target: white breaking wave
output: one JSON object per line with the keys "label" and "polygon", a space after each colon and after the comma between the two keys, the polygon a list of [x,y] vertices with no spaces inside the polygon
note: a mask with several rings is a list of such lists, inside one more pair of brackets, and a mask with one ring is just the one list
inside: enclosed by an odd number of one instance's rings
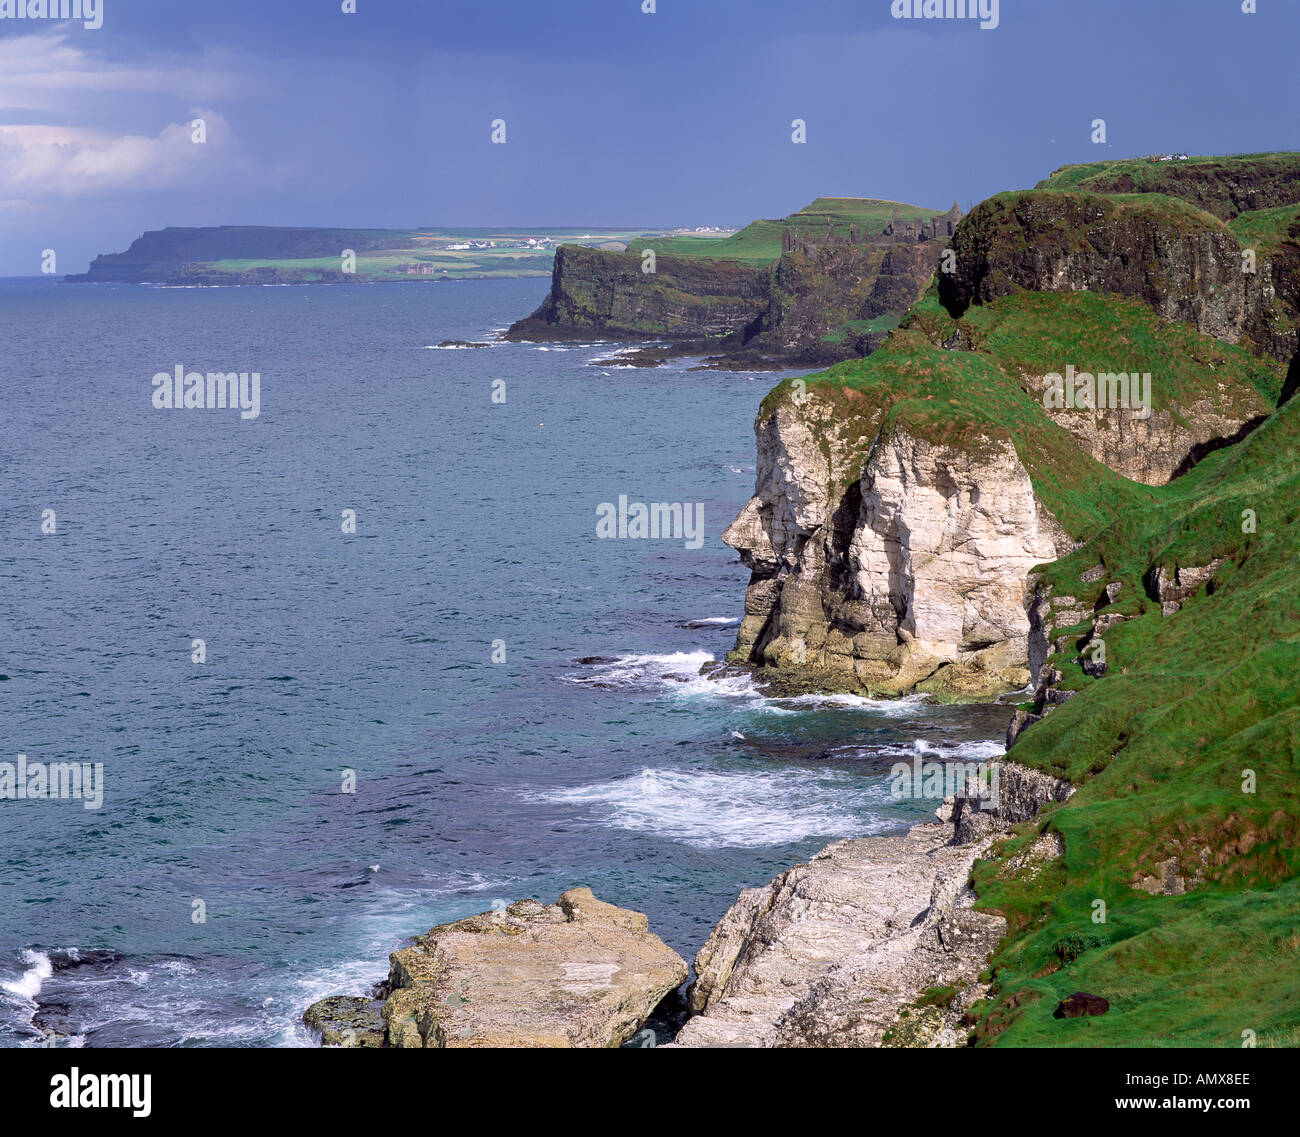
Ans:
{"label": "white breaking wave", "polygon": [[619,687],[643,686],[649,684],[680,684],[693,687],[699,681],[704,681],[699,673],[702,666],[714,660],[712,653],[704,651],[623,656],[609,662],[596,665],[591,674],[568,677],[575,683]]}
{"label": "white breaking wave", "polygon": [[922,739],[916,739],[913,744],[912,753],[923,758],[958,759],[969,761],[983,761],[1002,756],[1005,752],[1005,744],[990,740],[961,742],[944,745],[934,745]]}
{"label": "white breaking wave", "polygon": [[0,983],[0,987],[21,1001],[34,1004],[46,980],[53,975],[53,967],[50,958],[45,953],[26,948],[23,953],[24,962],[31,965],[17,981]]}
{"label": "white breaking wave", "polygon": [[[617,688],[659,688],[676,698],[709,698],[735,702],[749,709],[776,715],[793,715],[809,709],[828,707],[868,711],[882,717],[901,717],[913,714],[924,705],[925,695],[916,695],[893,699],[876,699],[850,694],[824,694],[812,693],[789,697],[772,697],[766,694],[750,673],[736,670],[700,675],[700,668],[716,659],[709,651],[624,656],[595,666],[589,673],[565,676],[568,680],[579,684]],[[731,618],[717,617],[692,622],[717,626],[734,622]]]}
{"label": "white breaking wave", "polygon": [[846,693],[826,694],[810,693],[779,700],[783,705],[795,707],[810,707],[829,706],[868,710],[879,715],[889,717],[899,717],[911,714],[924,705],[925,695],[914,695],[891,699],[877,699]]}
{"label": "white breaking wave", "polygon": [[716,661],[713,654],[705,651],[626,656],[595,666],[590,674],[567,676],[570,681],[581,684],[615,688],[644,688],[657,689],[675,699],[688,700],[706,698],[734,702],[746,708],[775,714],[788,715],[796,712],[779,707],[765,696],[749,674],[737,672],[716,676],[701,675],[700,670],[705,664]]}
{"label": "white breaking wave", "polygon": [[603,350],[587,362],[592,363],[599,363],[607,359],[611,360],[623,356],[635,354],[645,349],[650,344],[635,344],[630,346],[609,350]]}
{"label": "white breaking wave", "polygon": [[860,818],[843,807],[849,786],[800,772],[725,773],[645,769],[638,774],[590,785],[525,795],[533,800],[591,807],[592,820],[601,826],[651,834],[704,849],[777,846],[811,838],[833,838],[870,835],[893,826],[883,818]]}
{"label": "white breaking wave", "polygon": [[1007,749],[1002,742],[994,740],[973,740],[938,744],[918,738],[909,745],[903,742],[876,744],[868,747],[850,746],[833,751],[827,756],[833,758],[893,759],[909,763],[917,757],[929,761],[946,761],[983,762],[1003,756]]}

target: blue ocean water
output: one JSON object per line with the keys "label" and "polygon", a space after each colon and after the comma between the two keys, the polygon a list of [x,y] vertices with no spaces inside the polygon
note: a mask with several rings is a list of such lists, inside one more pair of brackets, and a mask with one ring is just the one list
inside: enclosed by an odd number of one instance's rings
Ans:
{"label": "blue ocean water", "polygon": [[[34,1045],[51,1029],[75,1045],[306,1045],[302,1009],[326,993],[360,993],[386,973],[386,955],[412,933],[528,895],[550,902],[575,884],[650,915],[651,926],[689,960],[742,887],[759,884],[836,838],[891,831],[919,818],[928,806],[891,799],[886,772],[918,746],[965,758],[1000,754],[1007,711],[835,698],[768,699],[746,676],[712,680],[698,672],[730,647],[749,575],[718,538],[754,485],[753,415],[776,376],[589,365],[611,352],[599,345],[436,348],[443,339],[483,340],[537,306],[546,280],[327,287],[172,289],[0,280],[0,660],[0,761],[103,763],[103,808],[71,800],[0,800],[0,1045]],[[236,410],[156,410],[151,377],[175,368],[260,373],[260,416],[244,421]],[[705,542],[597,540],[596,507],[624,494],[633,502],[702,502]],[[356,510],[356,533],[343,532],[343,511]],[[192,661],[193,640],[206,642],[206,662]],[[492,402],[494,380],[505,380],[506,402]]]}

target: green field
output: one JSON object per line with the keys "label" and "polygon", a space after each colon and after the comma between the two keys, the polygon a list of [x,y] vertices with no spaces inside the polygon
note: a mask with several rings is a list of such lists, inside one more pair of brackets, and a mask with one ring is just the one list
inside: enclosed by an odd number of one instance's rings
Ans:
{"label": "green field", "polygon": [[1244,246],[1254,248],[1265,253],[1271,253],[1285,242],[1295,243],[1300,241],[1300,206],[1288,205],[1274,208],[1241,213],[1229,223],[1229,228]]}
{"label": "green field", "polygon": [[[895,208],[904,222],[931,220],[944,214],[947,210],[928,210],[905,204],[878,199],[828,197],[818,199],[808,206],[784,218],[757,220],[729,237],[707,238],[689,236],[657,238],[652,246],[657,254],[740,260],[759,265],[772,263],[780,259],[782,235],[785,229],[792,228],[823,234],[829,221],[841,234],[850,225],[858,225],[864,232],[879,233],[891,221]],[[631,245],[634,252],[650,245],[645,240]]]}
{"label": "green field", "polygon": [[[545,277],[551,275],[555,246],[562,243],[599,247],[622,247],[635,238],[649,235],[645,229],[628,230],[563,228],[527,230],[439,230],[385,231],[385,243],[395,247],[367,248],[357,241],[354,280],[363,282],[506,277]],[[341,254],[321,257],[280,257],[226,258],[201,262],[186,275],[242,277],[246,274],[271,272],[302,282],[336,279],[342,264]],[[554,238],[542,246],[526,247],[529,238]],[[459,245],[482,245],[492,243],[497,247],[455,248]]]}
{"label": "green field", "polygon": [[1162,185],[1179,170],[1198,167],[1256,172],[1266,165],[1279,164],[1293,171],[1297,168],[1298,155],[1288,152],[1263,152],[1265,153],[1213,156],[1192,156],[1165,161],[1155,157],[1137,157],[1067,165],[1060,168],[1039,184],[1038,188],[1086,189],[1099,180],[1127,176],[1132,177],[1139,187],[1147,185]]}

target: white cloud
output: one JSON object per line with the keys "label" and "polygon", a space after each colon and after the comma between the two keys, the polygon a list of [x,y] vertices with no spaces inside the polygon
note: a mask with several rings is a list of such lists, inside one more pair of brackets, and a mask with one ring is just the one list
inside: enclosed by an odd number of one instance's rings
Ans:
{"label": "white cloud", "polygon": [[[236,61],[211,57],[147,66],[111,62],[67,41],[67,31],[55,30],[0,39],[0,108],[14,106],[13,123],[6,125],[0,109],[0,201],[10,211],[26,200],[41,209],[52,199],[88,198],[194,186],[215,174],[243,176],[251,166],[224,115],[210,108],[217,99],[246,97],[260,87]],[[156,125],[158,97],[191,107],[189,118],[168,124],[156,133],[131,126],[87,125],[87,121],[139,120],[141,95],[152,95],[150,121]],[[206,143],[196,143],[191,139],[193,118],[205,119]]]}
{"label": "white cloud", "polygon": [[[224,117],[209,109],[194,108],[191,119],[168,125],[157,136],[131,135],[116,136],[78,128],[25,126],[0,128],[0,199],[84,198],[181,187],[199,182],[216,171],[227,177],[245,163]],[[207,142],[192,142],[192,119],[204,119]]]}
{"label": "white cloud", "polygon": [[62,111],[83,110],[87,92],[170,93],[185,101],[210,101],[250,93],[250,77],[232,58],[214,56],[184,61],[182,65],[144,66],[116,63],[101,59],[67,42],[67,32],[54,31],[0,38],[0,106],[11,105]]}

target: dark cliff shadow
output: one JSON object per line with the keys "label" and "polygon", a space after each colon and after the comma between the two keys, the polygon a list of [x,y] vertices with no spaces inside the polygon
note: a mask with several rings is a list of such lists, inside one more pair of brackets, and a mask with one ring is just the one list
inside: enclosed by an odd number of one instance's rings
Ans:
{"label": "dark cliff shadow", "polygon": [[828,559],[827,572],[829,586],[833,592],[849,594],[853,586],[850,558],[850,545],[856,529],[862,505],[861,482],[855,481],[848,486],[840,503],[832,515],[831,524],[831,555]]}
{"label": "dark cliff shadow", "polygon": [[1300,388],[1300,350],[1291,360],[1288,370],[1277,404],[1279,408],[1286,404]]}
{"label": "dark cliff shadow", "polygon": [[1190,472],[1199,462],[1212,453],[1239,443],[1271,417],[1267,415],[1259,415],[1247,421],[1232,435],[1214,438],[1193,446],[1174,471],[1169,480],[1172,481]]}
{"label": "dark cliff shadow", "polygon": [[959,320],[965,315],[973,300],[973,285],[963,279],[958,279],[954,273],[938,272],[938,301],[952,319]]}

